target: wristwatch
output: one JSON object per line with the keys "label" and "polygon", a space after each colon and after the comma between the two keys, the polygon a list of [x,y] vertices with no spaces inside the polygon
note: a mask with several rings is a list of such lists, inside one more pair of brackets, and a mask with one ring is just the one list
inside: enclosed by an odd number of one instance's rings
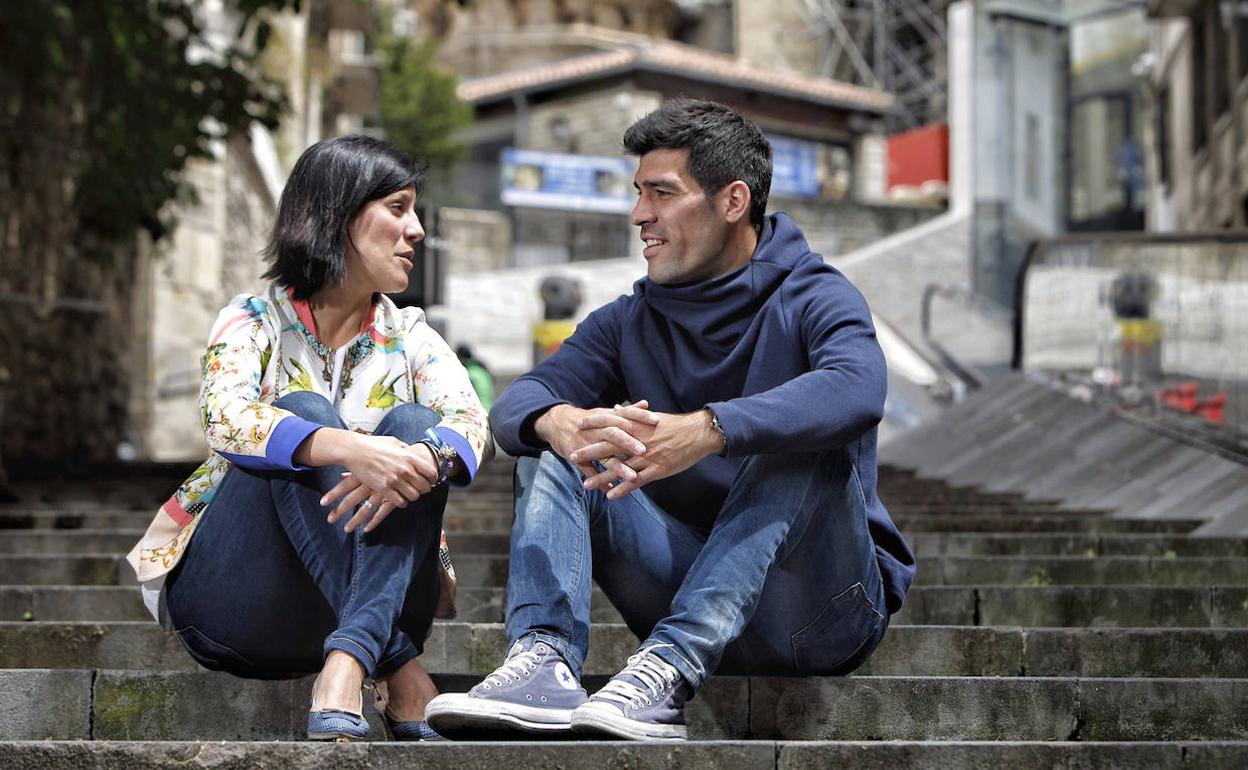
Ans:
{"label": "wristwatch", "polygon": [[711,426],[719,435],[722,442],[722,446],[717,456],[726,458],[728,446],[728,438],[725,430],[720,422],[717,414],[712,410],[707,408],[711,415]]}
{"label": "wristwatch", "polygon": [[438,464],[438,483],[444,482],[450,474],[455,461],[459,456],[455,448],[447,443],[434,429],[428,429],[419,443],[425,444],[432,449]]}

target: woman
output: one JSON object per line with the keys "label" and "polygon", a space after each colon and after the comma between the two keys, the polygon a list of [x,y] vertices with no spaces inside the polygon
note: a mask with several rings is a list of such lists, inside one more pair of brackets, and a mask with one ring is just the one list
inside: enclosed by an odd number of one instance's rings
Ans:
{"label": "woman", "polygon": [[386,725],[399,740],[428,736],[422,709],[437,690],[416,660],[435,616],[453,617],[454,577],[440,532],[448,483],[468,484],[491,446],[485,415],[463,367],[417,308],[398,309],[383,293],[406,289],[416,242],[425,237],[414,208],[421,178],[412,158],[375,138],[352,136],[318,142],[298,159],[284,190],[266,256],[273,262],[265,277],[274,281],[263,296],[240,295],[221,311],[209,338],[200,397],[202,425],[213,454],[162,507],[143,539],[130,554],[149,608],[203,666],[246,677],[281,678],[319,671],[312,692],[307,737],[322,740],[363,738],[370,728],[362,715],[361,685],[374,679]]}

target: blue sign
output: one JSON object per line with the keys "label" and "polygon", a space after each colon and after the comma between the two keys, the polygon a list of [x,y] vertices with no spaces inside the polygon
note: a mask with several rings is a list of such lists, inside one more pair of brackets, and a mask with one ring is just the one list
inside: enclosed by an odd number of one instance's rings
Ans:
{"label": "blue sign", "polygon": [[543,152],[506,147],[502,153],[502,185],[501,200],[506,205],[621,214],[631,214],[635,201],[632,185],[633,164],[625,158],[588,156]]}
{"label": "blue sign", "polygon": [[812,142],[786,137],[766,135],[773,152],[773,173],[770,195],[777,197],[804,198],[819,197],[820,187],[818,176],[817,155],[818,144]]}

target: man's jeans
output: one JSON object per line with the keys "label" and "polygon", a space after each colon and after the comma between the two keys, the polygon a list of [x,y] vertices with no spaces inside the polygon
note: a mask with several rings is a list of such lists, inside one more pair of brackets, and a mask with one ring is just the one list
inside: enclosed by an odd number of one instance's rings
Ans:
{"label": "man's jeans", "polygon": [[507,629],[510,641],[532,632],[560,651],[578,676],[588,648],[591,574],[645,646],[662,645],[655,653],[677,668],[696,691],[711,673],[796,675],[847,673],[863,663],[875,649],[887,628],[882,582],[868,528],[861,486],[845,450],[820,453],[751,456],[743,462],[723,507],[709,534],[676,520],[638,491],[610,502],[601,491],[585,492],[577,469],[552,452],[518,460],[515,479],[516,505],[507,596]]}
{"label": "man's jeans", "polygon": [[[189,654],[206,667],[252,678],[278,678],[319,671],[330,650],[341,650],[358,659],[370,676],[385,676],[418,655],[431,627],[438,596],[438,547],[447,492],[443,484],[407,507],[395,509],[373,532],[343,533],[345,518],[333,526],[325,520],[331,510],[320,505],[320,497],[340,481],[341,466],[330,466],[300,471],[256,471],[233,467],[226,474],[167,586],[168,611]],[[390,410],[374,432],[414,444],[440,419],[435,412],[421,405],[405,404]],[[275,405],[324,426],[345,427],[329,402],[319,395],[303,392],[279,398]]]}

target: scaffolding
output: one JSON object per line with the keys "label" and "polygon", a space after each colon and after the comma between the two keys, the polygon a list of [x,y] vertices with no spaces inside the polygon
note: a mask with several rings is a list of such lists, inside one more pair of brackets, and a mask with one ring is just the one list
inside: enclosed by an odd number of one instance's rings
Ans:
{"label": "scaffolding", "polygon": [[885,130],[891,133],[946,120],[948,96],[946,11],[951,0],[789,0],[796,4],[809,23],[809,34],[818,41],[821,53],[818,73],[824,76],[892,93],[896,101],[897,112],[886,119]]}

